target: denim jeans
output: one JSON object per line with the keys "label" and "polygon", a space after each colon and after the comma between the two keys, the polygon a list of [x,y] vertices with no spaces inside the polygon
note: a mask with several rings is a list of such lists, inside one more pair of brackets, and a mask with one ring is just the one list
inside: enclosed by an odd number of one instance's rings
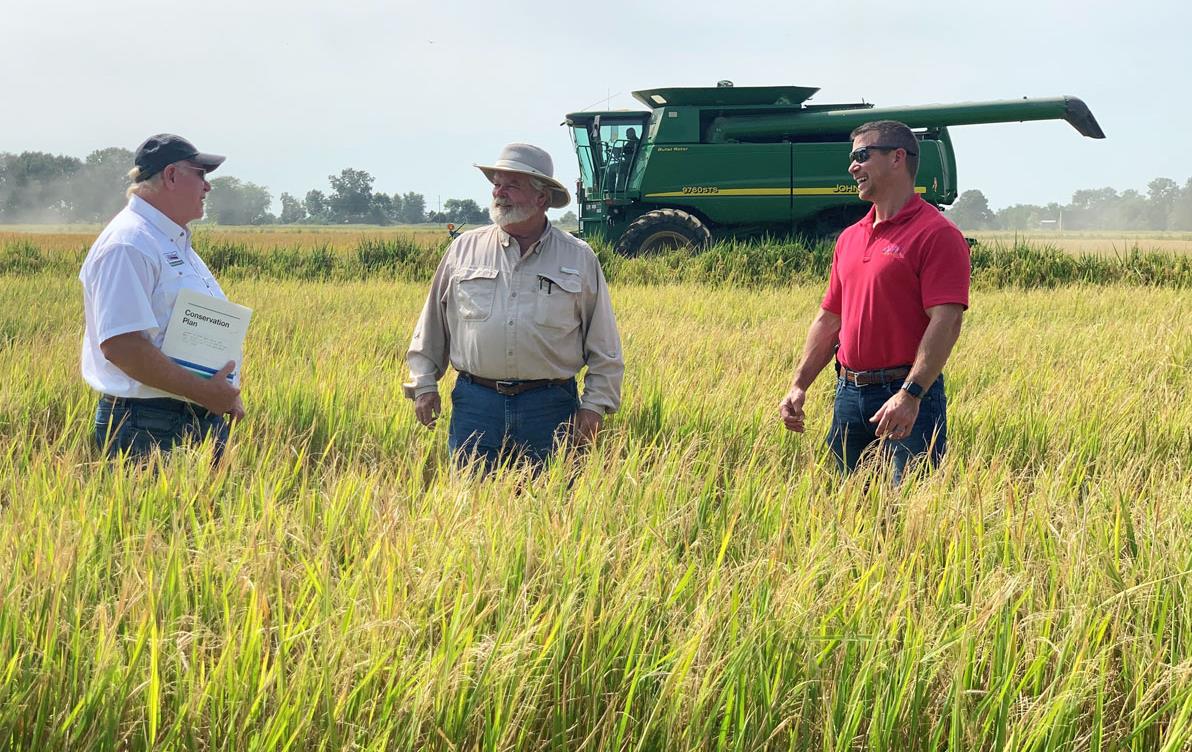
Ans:
{"label": "denim jeans", "polygon": [[576,383],[551,384],[514,396],[506,396],[460,377],[452,390],[452,412],[450,421],[448,445],[460,466],[467,464],[473,457],[483,463],[486,472],[491,472],[501,461],[527,459],[535,466],[540,466],[547,461],[557,446],[566,436],[579,405]]}
{"label": "denim jeans", "polygon": [[165,453],[184,440],[201,441],[210,434],[215,443],[214,463],[219,463],[227,443],[229,432],[228,425],[222,416],[214,415],[201,406],[170,398],[140,399],[111,398],[101,395],[95,417],[95,436],[98,446],[112,459],[122,452],[133,458],[143,458],[156,447]]}
{"label": "denim jeans", "polygon": [[835,456],[841,470],[846,473],[853,472],[869,447],[880,447],[882,461],[893,462],[894,484],[899,484],[912,463],[925,460],[933,467],[937,466],[946,449],[946,399],[942,374],[921,397],[918,416],[907,438],[879,440],[876,434],[877,423],[871,423],[870,419],[901,387],[902,379],[881,384],[858,386],[838,376],[835,397],[833,420],[826,442]]}

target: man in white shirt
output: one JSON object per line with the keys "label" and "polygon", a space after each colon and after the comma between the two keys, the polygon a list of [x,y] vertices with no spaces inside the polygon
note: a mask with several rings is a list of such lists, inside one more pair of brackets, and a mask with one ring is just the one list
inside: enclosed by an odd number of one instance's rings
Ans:
{"label": "man in white shirt", "polygon": [[160,350],[178,293],[189,288],[220,299],[227,299],[206,266],[192,248],[188,223],[203,217],[205,196],[211,187],[206,178],[226,157],[199,152],[189,141],[173,134],[160,134],[147,139],[136,151],[126,207],[110,222],[89,250],[80,272],[84,298],[85,329],[80,365],[85,382],[101,394],[95,420],[95,436],[100,447],[113,457],[121,453],[141,457],[158,448],[165,452],[184,439],[214,438],[217,462],[227,442],[228,426],[224,416],[239,420],[244,414],[233,362],[229,362],[210,379],[203,379],[167,358]]}
{"label": "man in white shirt", "polygon": [[[508,144],[493,165],[476,165],[493,184],[490,213],[495,224],[466,232],[452,242],[439,265],[406,355],[412,379],[405,389],[421,424],[432,427],[442,407],[437,384],[451,364],[459,374],[453,391],[449,447],[463,463],[476,456],[489,470],[503,458],[524,458],[540,466],[569,431],[578,444],[590,442],[601,427],[603,416],[618,409],[624,368],[620,340],[606,282],[598,259],[588,244],[550,225],[545,211],[569,204],[569,191],[553,177],[553,163],[546,151],[527,144]],[[586,366],[581,399],[574,377]]]}

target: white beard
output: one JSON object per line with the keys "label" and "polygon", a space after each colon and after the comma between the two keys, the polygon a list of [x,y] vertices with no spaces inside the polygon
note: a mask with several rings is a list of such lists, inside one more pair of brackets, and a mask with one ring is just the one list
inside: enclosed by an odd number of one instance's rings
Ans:
{"label": "white beard", "polygon": [[495,224],[503,227],[508,225],[515,224],[528,220],[535,215],[535,210],[531,207],[514,205],[498,206],[495,200],[490,204],[489,211],[490,217]]}

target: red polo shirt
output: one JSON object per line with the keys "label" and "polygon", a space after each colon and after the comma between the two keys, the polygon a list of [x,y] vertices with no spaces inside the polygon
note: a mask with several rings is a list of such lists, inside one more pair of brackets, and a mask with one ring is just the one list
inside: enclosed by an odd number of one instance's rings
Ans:
{"label": "red polo shirt", "polygon": [[961,232],[934,207],[916,195],[893,217],[874,226],[874,208],[857,223],[845,229],[837,241],[828,288],[820,307],[842,317],[838,360],[851,370],[864,371],[912,364],[929,319],[924,309],[943,304],[960,304],[967,308],[971,268],[969,249]]}

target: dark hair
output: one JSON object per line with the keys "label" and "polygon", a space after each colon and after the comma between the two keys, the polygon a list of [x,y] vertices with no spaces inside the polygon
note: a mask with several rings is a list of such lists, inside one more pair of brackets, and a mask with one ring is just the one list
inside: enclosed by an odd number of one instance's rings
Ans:
{"label": "dark hair", "polygon": [[906,163],[912,179],[916,176],[919,163],[919,144],[914,134],[908,126],[900,122],[892,120],[879,120],[862,124],[851,132],[850,138],[854,140],[861,135],[872,133],[877,134],[877,141],[884,145],[901,148],[906,151]]}

